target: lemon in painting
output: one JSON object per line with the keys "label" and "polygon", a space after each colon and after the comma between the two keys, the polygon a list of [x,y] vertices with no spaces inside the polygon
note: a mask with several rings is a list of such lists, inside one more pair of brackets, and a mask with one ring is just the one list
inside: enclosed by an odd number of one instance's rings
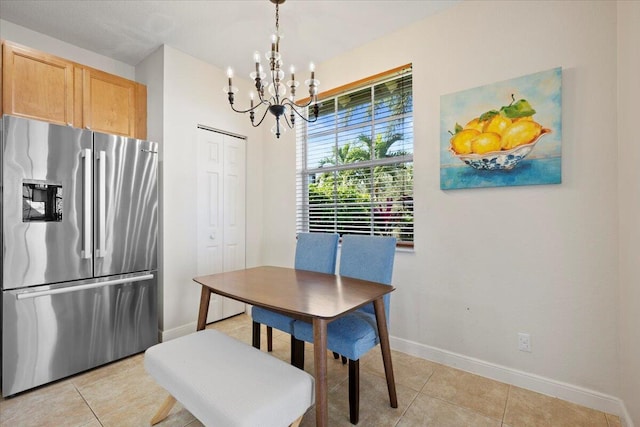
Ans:
{"label": "lemon in painting", "polygon": [[501,147],[501,139],[500,135],[494,132],[483,132],[471,140],[471,149],[473,153],[479,154],[483,154],[494,151],[499,151]]}
{"label": "lemon in painting", "polygon": [[475,137],[481,133],[477,130],[473,129],[464,129],[453,136],[450,141],[453,151],[458,154],[471,154],[471,145],[470,141]]}
{"label": "lemon in painting", "polygon": [[500,135],[504,132],[504,130],[512,124],[512,120],[499,114],[494,116],[484,125],[483,132],[492,132],[496,133]]}
{"label": "lemon in painting", "polygon": [[541,125],[534,121],[521,120],[512,124],[503,132],[501,145],[502,149],[508,150],[531,142],[541,134]]}
{"label": "lemon in painting", "polygon": [[486,121],[480,121],[478,117],[476,117],[470,121],[465,125],[464,129],[474,129],[480,132],[482,132],[485,125]]}

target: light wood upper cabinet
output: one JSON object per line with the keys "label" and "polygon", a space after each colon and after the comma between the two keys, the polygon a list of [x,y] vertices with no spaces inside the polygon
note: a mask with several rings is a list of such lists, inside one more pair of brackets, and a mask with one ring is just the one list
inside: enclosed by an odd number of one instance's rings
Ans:
{"label": "light wood upper cabinet", "polygon": [[2,113],[42,120],[54,123],[86,128],[105,133],[115,134],[142,139],[146,139],[147,129],[146,86],[124,78],[107,73],[6,41],[3,44],[2,67]]}
{"label": "light wood upper cabinet", "polygon": [[[122,135],[146,140],[147,134],[147,93],[145,85],[94,69],[84,67],[80,72],[76,69],[76,76],[82,75],[82,127],[105,133]],[[79,83],[75,83],[78,92],[80,90]]]}
{"label": "light wood upper cabinet", "polygon": [[65,125],[74,123],[73,117],[74,69],[74,63],[31,49],[7,42],[3,46],[3,113],[22,117],[38,119]]}
{"label": "light wood upper cabinet", "polygon": [[135,132],[134,137],[140,139],[147,139],[147,86],[136,82],[136,93],[135,91],[136,100],[135,113],[136,111]]}
{"label": "light wood upper cabinet", "polygon": [[135,82],[92,69],[83,69],[83,127],[91,129],[99,132],[129,136],[135,134],[136,113],[135,112],[136,86]]}

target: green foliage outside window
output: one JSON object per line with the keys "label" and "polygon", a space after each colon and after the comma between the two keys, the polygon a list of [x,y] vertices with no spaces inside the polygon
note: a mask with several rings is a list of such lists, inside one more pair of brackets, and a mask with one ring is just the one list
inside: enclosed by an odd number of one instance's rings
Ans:
{"label": "green foliage outside window", "polygon": [[310,125],[305,138],[307,155],[299,177],[304,181],[303,208],[298,211],[302,231],[320,231],[355,234],[394,235],[399,241],[413,242],[413,131],[411,75],[405,76],[323,102],[318,125]]}

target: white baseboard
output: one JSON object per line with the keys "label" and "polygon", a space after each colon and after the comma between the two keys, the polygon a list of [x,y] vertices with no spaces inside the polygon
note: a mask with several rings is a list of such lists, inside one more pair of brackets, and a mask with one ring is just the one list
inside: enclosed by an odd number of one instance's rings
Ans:
{"label": "white baseboard", "polygon": [[[197,328],[197,322],[190,322],[192,323],[185,324],[175,328],[163,331],[159,330],[159,341],[163,342],[177,338],[195,332]],[[250,314],[247,304],[244,313]],[[234,313],[231,317],[235,316]],[[237,314],[242,314],[241,312]],[[224,320],[223,318],[219,320]]]}
{"label": "white baseboard", "polygon": [[163,342],[167,341],[187,335],[196,331],[197,327],[197,322],[192,322],[169,330],[161,331],[160,334],[160,341]]}
{"label": "white baseboard", "polygon": [[391,336],[390,342],[393,349],[438,363],[519,387],[554,397],[611,414],[618,415],[625,427],[635,427],[623,401],[616,397],[570,384],[495,364],[449,351]]}

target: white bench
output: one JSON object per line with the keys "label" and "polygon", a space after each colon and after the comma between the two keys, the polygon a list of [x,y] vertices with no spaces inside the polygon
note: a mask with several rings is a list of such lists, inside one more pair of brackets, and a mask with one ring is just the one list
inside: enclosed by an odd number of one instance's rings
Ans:
{"label": "white bench", "polygon": [[147,371],[170,395],[151,421],[152,426],[167,417],[176,400],[180,402],[201,422],[206,426],[284,427],[290,425],[297,426],[308,408],[314,404],[314,379],[311,375],[259,350],[214,330],[204,330],[153,346],[145,352],[144,364]]}

